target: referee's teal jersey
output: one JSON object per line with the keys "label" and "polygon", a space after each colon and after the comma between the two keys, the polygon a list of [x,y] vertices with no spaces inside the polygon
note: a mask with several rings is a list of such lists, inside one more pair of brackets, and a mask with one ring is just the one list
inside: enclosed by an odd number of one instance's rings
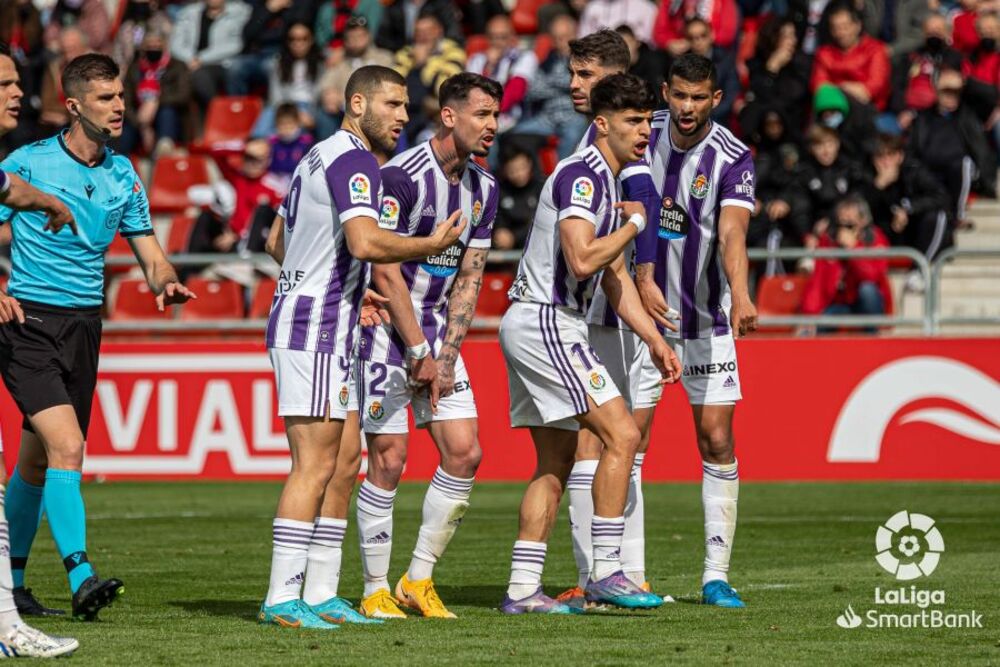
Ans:
{"label": "referee's teal jersey", "polygon": [[40,211],[17,211],[0,204],[0,224],[12,224],[12,270],[7,293],[20,300],[68,308],[93,308],[103,304],[104,256],[116,233],[128,238],[153,234],[147,196],[139,178],[128,159],[107,149],[102,160],[95,166],[87,166],[70,152],[60,134],[18,149],[0,164],[2,171],[16,174],[35,187],[62,200],[74,215],[79,230],[76,236],[67,227],[56,234],[43,230],[48,217]]}

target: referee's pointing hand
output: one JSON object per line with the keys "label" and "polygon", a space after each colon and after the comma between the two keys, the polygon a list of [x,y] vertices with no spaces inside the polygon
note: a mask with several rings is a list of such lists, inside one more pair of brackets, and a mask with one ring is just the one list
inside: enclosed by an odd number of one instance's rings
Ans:
{"label": "referee's pointing hand", "polygon": [[164,287],[162,291],[156,298],[157,307],[160,312],[164,311],[165,306],[175,304],[182,304],[191,299],[197,299],[196,294],[191,291],[179,282],[169,282]]}

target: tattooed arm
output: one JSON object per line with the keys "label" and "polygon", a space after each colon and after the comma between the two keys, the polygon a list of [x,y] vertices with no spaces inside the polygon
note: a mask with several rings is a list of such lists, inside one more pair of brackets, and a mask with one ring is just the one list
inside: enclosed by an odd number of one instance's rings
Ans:
{"label": "tattooed arm", "polygon": [[459,272],[451,291],[448,303],[448,320],[446,332],[440,353],[437,359],[438,365],[438,382],[442,398],[454,392],[455,381],[455,366],[461,345],[472,322],[479,294],[483,281],[482,277],[488,253],[487,249],[468,248],[466,252]]}

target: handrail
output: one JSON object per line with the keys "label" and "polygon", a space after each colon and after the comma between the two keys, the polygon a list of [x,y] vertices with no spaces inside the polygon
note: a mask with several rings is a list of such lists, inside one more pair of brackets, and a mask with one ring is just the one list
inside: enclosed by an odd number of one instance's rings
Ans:
{"label": "handrail", "polygon": [[932,264],[930,280],[927,284],[926,294],[930,296],[931,302],[931,334],[935,335],[939,333],[942,324],[955,324],[959,325],[974,324],[1000,324],[1000,317],[994,317],[942,316],[940,311],[941,299],[940,294],[943,269],[945,265],[960,257],[1000,257],[1000,248],[963,249],[956,247],[951,247],[941,252]]}

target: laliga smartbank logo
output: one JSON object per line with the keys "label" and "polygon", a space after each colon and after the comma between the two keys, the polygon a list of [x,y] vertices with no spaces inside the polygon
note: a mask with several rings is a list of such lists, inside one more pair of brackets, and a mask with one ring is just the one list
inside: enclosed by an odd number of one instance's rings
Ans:
{"label": "laliga smartbank logo", "polygon": [[[942,608],[947,602],[945,590],[926,588],[911,583],[910,587],[889,588],[875,587],[873,602],[877,607],[857,613],[851,604],[836,620],[837,625],[844,629],[869,628],[983,628],[983,616],[976,611],[954,612]],[[945,548],[944,538],[932,518],[924,514],[912,513],[902,510],[891,517],[876,530],[876,562],[899,581],[911,581],[931,575],[938,566]]]}

